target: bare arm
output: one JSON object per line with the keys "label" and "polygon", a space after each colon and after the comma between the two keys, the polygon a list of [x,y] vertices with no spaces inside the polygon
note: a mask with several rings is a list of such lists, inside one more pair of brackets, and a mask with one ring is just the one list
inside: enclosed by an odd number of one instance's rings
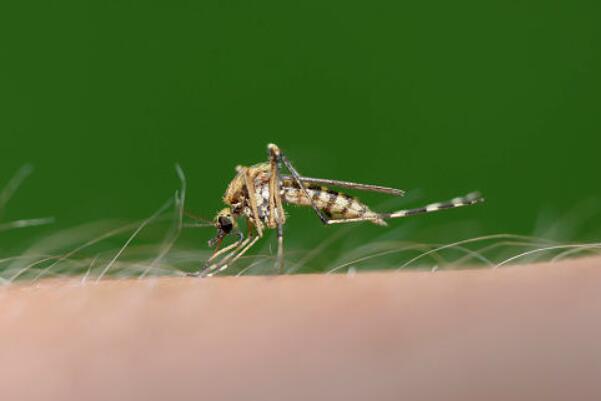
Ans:
{"label": "bare arm", "polygon": [[5,400],[234,400],[367,400],[412,400],[527,399],[566,400],[577,394],[579,399],[599,399],[601,388],[598,378],[601,366],[601,259],[583,259],[550,264],[493,270],[381,273],[346,275],[316,275],[196,279],[179,278],[109,281],[81,286],[76,280],[43,281],[36,287],[14,285],[0,290],[0,387]]}

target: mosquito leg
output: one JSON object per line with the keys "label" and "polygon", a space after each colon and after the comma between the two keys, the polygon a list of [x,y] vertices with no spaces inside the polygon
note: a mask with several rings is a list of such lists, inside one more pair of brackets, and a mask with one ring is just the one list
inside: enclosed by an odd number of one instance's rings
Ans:
{"label": "mosquito leg", "polygon": [[273,151],[270,146],[270,161],[271,165],[270,190],[270,222],[276,222],[278,244],[277,255],[275,265],[276,271],[283,275],[284,270],[284,258],[283,235],[283,226],[285,222],[285,215],[282,204],[282,200],[280,190],[281,184],[281,180],[279,168],[279,162],[277,158],[277,150]]}
{"label": "mosquito leg", "polygon": [[232,251],[224,257],[217,263],[208,267],[202,272],[201,276],[204,277],[211,276],[217,273],[224,270],[229,266],[230,266],[256,242],[256,241],[263,236],[257,231],[257,236],[254,236],[253,231],[255,227],[251,221],[247,219],[248,231],[248,235],[246,239],[242,242]]}
{"label": "mosquito leg", "polygon": [[254,241],[259,237],[253,238],[250,234],[246,239],[239,243],[237,243],[235,248],[218,262],[207,267],[206,267],[199,273],[200,277],[205,277],[212,276],[217,271],[222,271],[222,266],[228,266],[228,262],[239,252],[245,248],[249,242]]}
{"label": "mosquito leg", "polygon": [[300,175],[284,154],[280,150],[277,146],[273,144],[269,144],[268,147],[269,153],[271,158],[275,158],[278,162],[280,161],[284,164],[291,174],[294,181],[299,187],[300,189],[309,200],[313,209],[316,213],[320,219],[323,224],[328,224],[329,219],[326,216],[317,206],[313,199],[309,194],[302,180]]}
{"label": "mosquito leg", "polygon": [[210,265],[212,261],[220,255],[226,253],[232,249],[238,246],[244,240],[244,236],[242,232],[238,232],[238,240],[234,243],[226,247],[216,251],[206,262],[204,266],[204,268],[206,268]]}
{"label": "mosquito leg", "polygon": [[276,210],[276,198],[279,193],[279,167],[276,158],[270,156],[270,168],[271,174],[269,180],[269,226],[274,227],[276,223],[275,208]]}
{"label": "mosquito leg", "polygon": [[243,246],[245,242],[244,235],[240,232],[238,232],[239,237],[237,241],[234,243],[213,253],[213,254],[204,264],[202,268],[195,272],[188,274],[191,276],[200,276],[204,277],[206,272],[212,270],[212,267],[218,264],[211,264],[217,257],[227,252],[234,253],[241,247]]}
{"label": "mosquito leg", "polygon": [[280,275],[284,273],[284,254],[283,231],[283,225],[278,223],[277,230],[277,235],[278,245],[276,261],[275,266]]}
{"label": "mosquito leg", "polygon": [[463,197],[458,197],[446,202],[433,203],[422,207],[411,209],[401,210],[390,213],[380,213],[375,216],[369,217],[330,220],[327,224],[338,224],[377,220],[378,218],[383,219],[387,219],[407,217],[415,215],[429,213],[449,209],[472,205],[478,203],[483,202],[484,198],[478,193],[471,193]]}
{"label": "mosquito leg", "polygon": [[275,186],[276,187],[275,194],[275,201],[277,212],[276,220],[279,225],[283,225],[286,221],[286,217],[284,211],[282,201],[282,195],[280,192],[281,184],[281,180],[278,175],[278,177]]}
{"label": "mosquito leg", "polygon": [[285,223],[285,215],[282,203],[282,197],[280,191],[281,185],[280,164],[279,155],[281,154],[278,148],[274,145],[269,145],[268,148],[271,166],[270,189],[270,217],[273,216],[276,223],[277,233],[278,247],[275,265],[276,270],[282,275],[284,271],[284,256],[283,233],[283,226]]}
{"label": "mosquito leg", "polygon": [[[269,187],[270,197],[269,201],[270,215],[269,217],[270,221],[270,226],[273,227],[277,224],[279,225],[285,223],[285,215],[283,210],[281,194],[280,195],[281,179],[279,167],[279,161],[277,158],[277,152],[273,153],[270,147],[269,154],[271,174],[269,182]],[[277,209],[277,213],[273,211]]]}
{"label": "mosquito leg", "polygon": [[433,212],[441,210],[456,208],[475,204],[485,201],[481,194],[477,192],[474,192],[462,197],[457,197],[449,201],[430,204],[423,207],[397,211],[390,213],[384,213],[379,215],[384,219],[393,218],[398,218]]}
{"label": "mosquito leg", "polygon": [[[232,261],[227,261],[222,262],[210,272],[208,272],[206,276],[212,276],[218,273],[223,271],[233,264],[253,246],[260,238],[259,236],[255,236],[251,241],[244,246],[231,260]],[[229,257],[231,255],[231,254],[227,256]]]}

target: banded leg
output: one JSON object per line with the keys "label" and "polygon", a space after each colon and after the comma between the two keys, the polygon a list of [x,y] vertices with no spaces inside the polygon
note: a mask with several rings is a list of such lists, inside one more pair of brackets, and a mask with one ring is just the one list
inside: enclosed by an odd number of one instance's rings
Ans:
{"label": "banded leg", "polygon": [[313,209],[323,224],[329,224],[330,219],[318,208],[315,202],[308,192],[302,180],[300,175],[284,154],[280,150],[277,146],[273,144],[269,144],[268,149],[272,158],[275,158],[277,162],[282,162],[286,167],[289,171],[292,176],[293,181],[300,187],[300,189],[309,200]]}
{"label": "banded leg", "polygon": [[[455,208],[472,205],[478,203],[483,202],[484,200],[480,193],[474,192],[462,197],[458,197],[446,202],[435,203],[422,207],[397,211],[390,213],[379,213],[376,218],[387,219],[398,218],[405,217],[439,211],[442,210]],[[361,218],[339,219],[329,220],[326,224],[337,224],[358,222],[375,220],[376,217],[369,217],[367,218]]]}

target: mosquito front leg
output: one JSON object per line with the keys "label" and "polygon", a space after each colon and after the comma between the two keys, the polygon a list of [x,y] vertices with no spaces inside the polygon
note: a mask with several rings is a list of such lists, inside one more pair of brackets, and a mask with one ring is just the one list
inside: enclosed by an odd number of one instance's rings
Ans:
{"label": "mosquito front leg", "polygon": [[320,219],[323,224],[328,224],[329,219],[326,216],[319,208],[312,197],[309,194],[302,180],[300,175],[291,163],[275,144],[269,144],[268,147],[269,153],[271,158],[275,158],[277,162],[282,162],[286,167],[289,171],[294,181],[299,187],[300,189],[309,201],[313,209]]}
{"label": "mosquito front leg", "polygon": [[232,244],[226,247],[219,250],[216,250],[212,256],[207,260],[203,268],[207,268],[211,263],[214,260],[219,256],[227,252],[241,244],[244,239],[244,234],[243,236],[242,232],[239,231],[237,232],[238,236],[238,240]]}
{"label": "mosquito front leg", "polygon": [[189,275],[194,276],[198,276],[205,277],[206,273],[214,269],[220,263],[211,264],[216,258],[225,253],[230,252],[229,254],[224,257],[224,259],[242,247],[247,242],[247,239],[245,243],[244,235],[240,232],[238,232],[239,237],[236,242],[226,247],[216,251],[213,254],[198,271],[193,273],[189,273]]}
{"label": "mosquito front leg", "polygon": [[251,248],[260,238],[259,236],[255,236],[252,240],[241,249],[237,255],[236,255],[230,260],[225,261],[225,263],[221,263],[219,267],[214,271],[208,274],[208,276],[211,276],[219,272],[225,271],[224,270],[228,267],[233,264]]}
{"label": "mosquito front leg", "polygon": [[254,238],[250,234],[246,239],[239,243],[236,243],[236,247],[229,253],[220,260],[220,261],[205,268],[200,273],[200,277],[208,277],[213,275],[218,272],[225,270],[231,263],[230,262],[231,259],[237,260],[237,258],[234,258],[238,252],[244,251],[248,243],[250,242],[254,243],[259,238],[258,236]]}
{"label": "mosquito front leg", "polygon": [[248,236],[243,242],[239,243],[237,247],[217,263],[208,267],[201,273],[201,277],[209,277],[223,271],[234,263],[252,247],[262,236],[258,231],[255,236],[253,230],[257,227],[249,220],[247,220],[248,230]]}

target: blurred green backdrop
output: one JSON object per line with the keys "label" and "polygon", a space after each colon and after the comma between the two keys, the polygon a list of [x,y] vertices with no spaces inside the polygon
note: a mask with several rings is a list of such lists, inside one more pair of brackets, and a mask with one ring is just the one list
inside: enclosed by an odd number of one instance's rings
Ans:
{"label": "blurred green backdrop", "polygon": [[[209,217],[221,207],[220,198],[237,164],[250,164],[266,159],[265,145],[271,141],[281,146],[304,174],[401,187],[413,192],[408,205],[445,199],[477,189],[487,195],[486,205],[422,217],[415,223],[428,228],[422,239],[434,238],[445,227],[468,225],[472,233],[535,233],[544,225],[560,222],[562,228],[553,235],[580,240],[599,239],[601,189],[597,180],[601,125],[601,7],[598,1],[436,1],[432,2],[266,1],[57,1],[3,2],[0,8],[1,61],[0,66],[0,183],[4,184],[21,165],[30,161],[37,168],[8,206],[6,219],[55,215],[56,226],[3,235],[3,245],[62,227],[109,218],[139,219],[153,213],[178,186],[173,163],[181,163],[188,177],[188,210]],[[309,211],[292,211],[287,238],[317,242],[325,229]],[[193,234],[202,246],[213,233],[201,230]],[[386,198],[362,196],[378,204]],[[382,229],[364,226],[358,230]]]}

